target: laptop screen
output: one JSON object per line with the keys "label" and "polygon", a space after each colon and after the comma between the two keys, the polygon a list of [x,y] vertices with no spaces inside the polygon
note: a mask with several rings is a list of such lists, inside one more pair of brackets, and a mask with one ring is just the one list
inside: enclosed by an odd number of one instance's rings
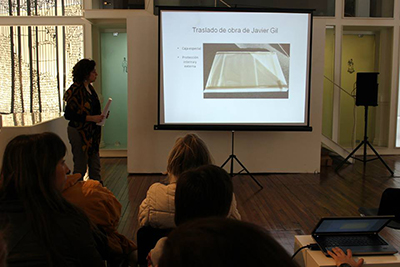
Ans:
{"label": "laptop screen", "polygon": [[354,218],[332,219],[326,218],[322,220],[316,229],[315,228],[314,234],[339,233],[349,233],[372,232],[377,232],[381,230],[386,224],[390,219],[386,218],[364,218],[366,219],[360,218]]}

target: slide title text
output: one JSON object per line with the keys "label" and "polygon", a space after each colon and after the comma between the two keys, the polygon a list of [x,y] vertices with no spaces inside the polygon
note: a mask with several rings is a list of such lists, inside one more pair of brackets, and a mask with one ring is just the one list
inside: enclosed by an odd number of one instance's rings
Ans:
{"label": "slide title text", "polygon": [[248,33],[252,34],[256,33],[271,34],[277,34],[279,29],[276,27],[266,28],[260,27],[262,28],[253,28],[251,29],[246,27],[244,28],[236,28],[230,27],[232,28],[227,28],[223,27],[219,28],[211,27],[213,28],[205,27],[192,27],[193,32],[196,33],[210,33],[214,34],[219,33],[223,34],[228,33],[243,33],[248,34]]}

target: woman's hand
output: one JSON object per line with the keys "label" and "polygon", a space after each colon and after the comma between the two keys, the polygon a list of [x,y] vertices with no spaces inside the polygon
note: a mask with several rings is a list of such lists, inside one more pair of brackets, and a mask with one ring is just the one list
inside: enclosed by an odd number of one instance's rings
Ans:
{"label": "woman's hand", "polygon": [[343,250],[337,247],[336,247],[331,250],[333,251],[327,251],[330,256],[335,260],[336,264],[338,267],[342,264],[347,264],[351,266],[352,267],[361,267],[363,264],[364,260],[365,259],[361,258],[356,263],[352,257],[352,251],[349,249],[347,249],[347,256],[343,251]]}
{"label": "woman's hand", "polygon": [[101,122],[104,118],[106,116],[102,115],[87,115],[86,117],[86,121],[94,122],[97,123]]}

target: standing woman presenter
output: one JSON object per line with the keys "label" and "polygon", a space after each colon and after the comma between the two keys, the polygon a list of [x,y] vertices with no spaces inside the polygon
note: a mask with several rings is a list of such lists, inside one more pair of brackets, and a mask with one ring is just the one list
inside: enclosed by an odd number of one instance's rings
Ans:
{"label": "standing woman presenter", "polygon": [[89,170],[89,178],[101,181],[101,170],[99,152],[99,147],[101,136],[101,127],[95,124],[102,121],[104,117],[101,113],[101,108],[98,96],[91,84],[97,79],[97,73],[95,68],[96,64],[95,61],[88,59],[81,59],[73,68],[72,74],[74,82],[66,92],[64,98],[67,104],[65,110],[65,118],[70,121],[68,125],[68,136],[72,149],[74,166],[73,173],[81,173],[83,178],[88,168]]}

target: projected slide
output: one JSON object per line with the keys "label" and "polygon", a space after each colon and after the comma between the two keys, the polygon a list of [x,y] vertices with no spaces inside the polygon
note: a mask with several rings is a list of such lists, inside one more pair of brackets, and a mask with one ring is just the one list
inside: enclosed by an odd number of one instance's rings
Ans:
{"label": "projected slide", "polygon": [[309,94],[309,86],[311,13],[295,13],[251,11],[201,11],[160,9],[160,28],[159,125],[232,125],[255,126],[308,126]]}
{"label": "projected slide", "polygon": [[203,44],[204,58],[204,76],[205,80],[204,97],[209,98],[288,98],[289,62],[290,44]]}

